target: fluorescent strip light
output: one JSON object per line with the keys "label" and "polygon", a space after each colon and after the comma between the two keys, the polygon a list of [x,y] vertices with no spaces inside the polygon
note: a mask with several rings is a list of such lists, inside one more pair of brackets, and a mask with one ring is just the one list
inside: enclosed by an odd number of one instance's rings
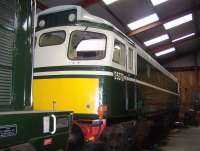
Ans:
{"label": "fluorescent strip light", "polygon": [[106,5],[110,5],[110,4],[115,2],[119,0],[103,0],[103,1]]}
{"label": "fluorescent strip light", "polygon": [[154,5],[152,6],[156,6],[169,0],[151,0],[152,4]]}
{"label": "fluorescent strip light", "polygon": [[151,46],[152,45],[163,41],[169,39],[169,37],[166,33],[165,35],[160,36],[153,39],[149,40],[143,43],[147,46]]}
{"label": "fluorescent strip light", "polygon": [[175,48],[173,47],[168,49],[167,49],[160,52],[154,54],[157,56],[157,57],[163,55],[170,53],[175,51]]}
{"label": "fluorescent strip light", "polygon": [[127,25],[131,30],[134,30],[147,25],[154,22],[159,20],[159,18],[155,12],[154,14],[152,14],[148,16],[133,22]]}
{"label": "fluorescent strip light", "polygon": [[191,34],[186,35],[179,38],[173,40],[172,42],[174,42],[182,40],[195,35],[195,33],[191,33]]}
{"label": "fluorescent strip light", "polygon": [[180,25],[185,23],[191,21],[193,18],[192,14],[187,14],[189,15],[186,15],[177,19],[170,21],[164,24],[165,29],[167,30]]}

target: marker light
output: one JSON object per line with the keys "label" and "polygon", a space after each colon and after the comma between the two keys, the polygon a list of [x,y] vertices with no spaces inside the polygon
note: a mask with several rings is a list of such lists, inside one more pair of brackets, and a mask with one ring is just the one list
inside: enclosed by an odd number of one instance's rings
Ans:
{"label": "marker light", "polygon": [[193,19],[192,14],[187,14],[189,15],[186,15],[177,19],[175,19],[164,24],[165,29],[167,30],[180,25],[190,21]]}
{"label": "marker light", "polygon": [[155,12],[154,14],[152,14],[143,18],[133,22],[127,25],[131,30],[134,30],[147,25],[154,22],[159,20],[159,18]]}
{"label": "marker light", "polygon": [[156,6],[169,0],[151,0],[152,4],[154,5],[152,6]]}
{"label": "marker light", "polygon": [[76,15],[72,13],[73,14],[69,14],[68,19],[70,22],[74,22],[76,18]]}
{"label": "marker light", "polygon": [[106,5],[110,5],[110,4],[115,2],[119,0],[103,0],[103,1]]}
{"label": "marker light", "polygon": [[39,27],[41,28],[45,26],[46,24],[45,20],[41,20],[39,23]]}
{"label": "marker light", "polygon": [[182,40],[195,35],[195,33],[191,33],[191,34],[186,35],[179,38],[173,40],[172,42],[174,42]]}
{"label": "marker light", "polygon": [[173,47],[168,49],[167,49],[160,52],[154,54],[157,56],[157,57],[163,55],[170,53],[175,51],[175,48]]}
{"label": "marker light", "polygon": [[169,39],[169,37],[166,33],[165,35],[160,36],[153,39],[149,40],[143,43],[147,46],[149,46],[163,41]]}

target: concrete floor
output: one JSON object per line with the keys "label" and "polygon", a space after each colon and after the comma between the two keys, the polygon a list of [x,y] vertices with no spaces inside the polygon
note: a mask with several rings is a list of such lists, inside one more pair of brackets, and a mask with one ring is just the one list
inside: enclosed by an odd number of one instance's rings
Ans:
{"label": "concrete floor", "polygon": [[171,131],[168,137],[163,140],[159,145],[155,145],[156,151],[200,151],[200,127],[190,127],[192,128],[176,129]]}

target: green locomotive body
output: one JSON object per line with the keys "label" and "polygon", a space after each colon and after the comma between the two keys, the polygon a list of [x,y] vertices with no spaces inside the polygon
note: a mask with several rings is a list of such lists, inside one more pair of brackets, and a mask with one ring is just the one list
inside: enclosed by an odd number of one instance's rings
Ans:
{"label": "green locomotive body", "polygon": [[32,72],[33,38],[34,28],[34,17],[33,12],[37,10],[33,9],[36,4],[30,0],[1,0],[0,3],[0,151],[13,150],[23,151],[26,150],[32,151],[53,150],[53,151],[60,150],[66,150],[68,137],[71,124],[71,112],[37,111],[33,111],[32,108],[31,92]]}
{"label": "green locomotive body", "polygon": [[123,33],[110,23],[103,19],[92,15],[87,12],[79,6],[61,6],[48,9],[38,14],[36,38],[37,37],[35,56],[33,90],[34,110],[51,110],[55,108],[57,110],[70,110],[74,111],[74,122],[76,126],[80,127],[86,141],[90,141],[107,140],[105,142],[112,145],[112,139],[116,142],[120,139],[126,143],[122,145],[118,142],[115,148],[132,144],[127,140],[135,140],[135,134],[140,141],[141,136],[148,135],[148,131],[155,125],[162,123],[167,126],[173,122],[178,110],[178,101],[179,93],[178,82],[176,78],[166,70],[148,54]]}

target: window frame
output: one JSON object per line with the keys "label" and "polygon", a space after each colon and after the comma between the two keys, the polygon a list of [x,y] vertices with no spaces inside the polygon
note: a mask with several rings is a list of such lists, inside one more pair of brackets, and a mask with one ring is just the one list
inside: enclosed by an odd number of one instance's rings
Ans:
{"label": "window frame", "polygon": [[[86,31],[82,30],[73,30],[70,34],[68,42],[67,54],[67,58],[72,61],[88,61],[86,60],[92,61],[97,60],[101,60],[105,59],[107,52],[107,41],[108,39],[106,34],[100,32],[96,32],[87,30]],[[102,58],[98,59],[87,59],[89,58],[85,59],[73,59],[69,57],[69,49],[72,37],[72,34],[75,32],[86,32],[100,34],[104,36],[106,41],[105,43],[105,47],[104,56]]]}
{"label": "window frame", "polygon": [[[129,45],[128,48],[128,65],[127,63],[128,67],[128,70],[133,72],[134,71],[133,67],[134,69],[134,51]],[[129,54],[131,50],[132,53],[131,58],[132,62],[130,62],[130,54]],[[130,65],[131,63],[131,67],[130,69]]]}
{"label": "window frame", "polygon": [[[127,72],[130,72],[132,74],[137,75],[137,53],[138,55],[137,50],[138,52],[137,47],[134,46],[130,44],[128,44],[127,47],[127,52],[128,50],[127,55]],[[129,47],[133,52],[133,65],[132,69],[129,69],[129,60],[128,55],[129,57]]]}
{"label": "window frame", "polygon": [[[52,31],[43,33],[39,36],[38,41],[39,48],[40,47],[44,47],[55,46],[62,45],[64,42],[65,44],[66,38],[67,35],[65,30],[55,30],[57,31]],[[65,35],[65,37],[62,43],[58,44],[54,44],[50,45],[41,46],[41,42],[39,41],[41,41],[41,37],[46,34],[51,33],[55,33],[56,32],[63,32]]]}
{"label": "window frame", "polygon": [[[127,49],[126,51],[127,48],[125,44],[120,40],[116,38],[114,38],[113,47],[112,60],[112,62],[118,65],[125,67],[127,66],[126,59],[126,55],[127,51],[126,53]],[[115,44],[116,40],[118,43],[121,43],[119,44],[124,46],[124,62],[122,62],[122,57],[121,59],[122,55],[121,56],[122,52],[121,54],[122,50],[120,52],[120,61],[119,59],[120,62],[119,63],[113,60],[114,56],[115,48]]]}

